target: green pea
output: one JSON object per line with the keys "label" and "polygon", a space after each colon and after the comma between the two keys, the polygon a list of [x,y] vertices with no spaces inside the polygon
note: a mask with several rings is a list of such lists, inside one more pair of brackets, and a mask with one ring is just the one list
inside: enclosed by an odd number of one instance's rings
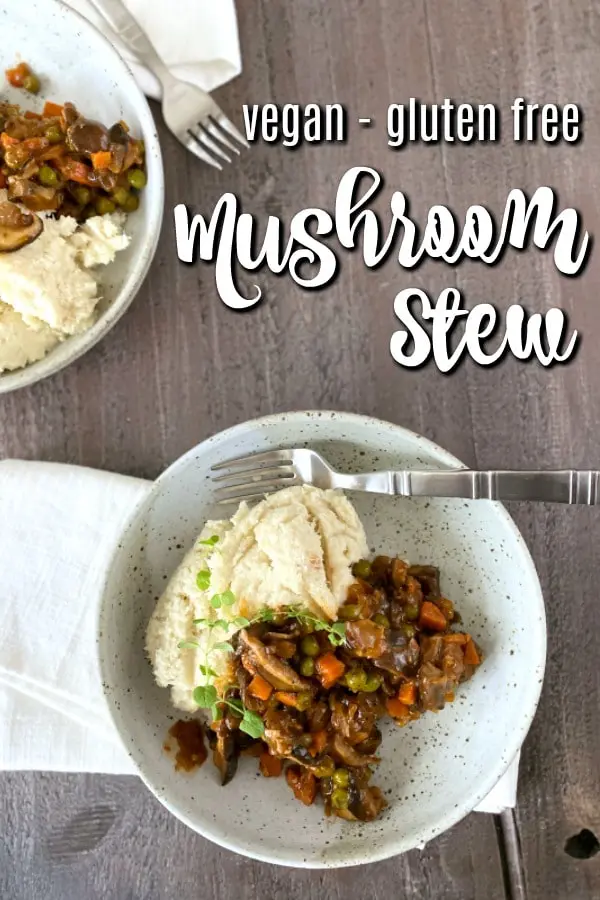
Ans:
{"label": "green pea", "polygon": [[331,757],[325,757],[321,762],[319,766],[314,769],[315,776],[319,778],[332,778],[335,772],[335,764]]}
{"label": "green pea", "polygon": [[33,94],[37,94],[40,89],[40,79],[33,73],[31,73],[25,77],[23,81],[23,88],[28,92]]}
{"label": "green pea", "polygon": [[341,607],[338,614],[340,619],[344,621],[360,619],[361,611],[359,604],[346,604]]}
{"label": "green pea", "polygon": [[112,196],[115,203],[122,207],[126,205],[127,201],[130,196],[130,192],[124,187],[119,187],[114,191]]}
{"label": "green pea", "polygon": [[416,630],[414,626],[407,623],[402,626],[402,632],[409,641],[415,636]]}
{"label": "green pea", "polygon": [[338,788],[333,791],[331,796],[331,800],[332,806],[336,809],[345,809],[348,807],[349,799],[349,792],[344,789]]}
{"label": "green pea", "polygon": [[347,788],[349,784],[349,773],[347,769],[343,768],[337,768],[333,775],[333,782],[336,788]]}
{"label": "green pea", "polygon": [[367,560],[363,559],[355,563],[352,569],[353,575],[364,580],[368,580],[371,575],[372,570],[371,567],[371,563]]}
{"label": "green pea", "polygon": [[376,614],[373,618],[373,622],[385,628],[390,628],[390,622],[387,616],[383,614]]}
{"label": "green pea", "polygon": [[304,657],[300,663],[300,674],[306,677],[310,677],[314,675],[315,671],[315,663],[313,658],[309,657]]}
{"label": "green pea", "polygon": [[99,196],[96,200],[96,211],[98,215],[102,215],[109,214],[114,212],[116,208],[115,204],[112,200],[107,197],[103,196]]}
{"label": "green pea", "polygon": [[303,637],[300,646],[301,652],[308,657],[315,657],[319,655],[320,651],[320,646],[317,638],[313,635],[307,635]]}
{"label": "green pea", "polygon": [[57,124],[50,124],[44,133],[48,141],[52,144],[56,144],[60,143],[63,139],[63,134],[60,128]]}
{"label": "green pea", "polygon": [[90,189],[84,186],[77,185],[73,190],[73,194],[75,198],[80,205],[85,206],[90,202],[91,198],[91,193]]}
{"label": "green pea", "polygon": [[296,696],[297,709],[301,711],[308,709],[311,704],[312,700],[312,694],[308,691],[302,691],[304,692],[299,692]]}
{"label": "green pea", "polygon": [[134,168],[129,170],[127,174],[127,178],[130,185],[137,190],[141,190],[145,187],[147,179],[143,170]]}
{"label": "green pea", "polygon": [[363,669],[356,667],[358,668],[350,669],[345,675],[344,682],[350,691],[357,693],[363,691],[367,678],[366,674]]}
{"label": "green pea", "polygon": [[123,206],[124,210],[129,213],[135,212],[139,206],[139,198],[133,194],[129,194],[127,199]]}
{"label": "green pea", "polygon": [[313,740],[313,736],[309,733],[301,735],[297,742],[303,747],[307,748],[311,747]]}
{"label": "green pea", "polygon": [[411,604],[406,605],[403,610],[405,619],[409,621],[413,621],[417,619],[419,615],[420,610],[418,604]]}
{"label": "green pea", "polygon": [[382,677],[374,673],[371,673],[366,677],[364,685],[362,689],[365,692],[373,692],[377,691],[380,687],[382,682]]}
{"label": "green pea", "polygon": [[51,167],[46,165],[42,165],[38,173],[38,180],[43,186],[50,187],[55,187],[58,183],[58,176],[55,170]]}

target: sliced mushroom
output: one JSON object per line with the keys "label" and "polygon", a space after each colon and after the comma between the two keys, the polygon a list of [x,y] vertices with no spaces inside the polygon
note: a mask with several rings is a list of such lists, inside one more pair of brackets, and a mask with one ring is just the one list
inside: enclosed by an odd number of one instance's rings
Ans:
{"label": "sliced mushroom", "polygon": [[67,129],[66,140],[69,147],[73,151],[81,154],[90,155],[99,151],[106,151],[109,146],[109,135],[108,131],[101,123],[86,119],[82,117],[78,117]]}
{"label": "sliced mushroom", "polygon": [[333,738],[332,745],[332,752],[339,762],[346,766],[353,767],[363,767],[378,761],[376,757],[369,755],[363,755],[359,753],[340,735],[336,733]]}
{"label": "sliced mushroom", "polygon": [[32,213],[22,211],[12,203],[8,202],[0,204],[0,253],[14,252],[35,240],[41,233],[43,229],[43,222],[38,216]]}
{"label": "sliced mushroom", "polygon": [[[290,665],[273,653],[269,653],[268,648],[257,638],[250,636],[246,630],[241,630],[239,637],[240,642],[249,655],[251,661],[259,674],[278,690],[296,692],[310,690],[312,686],[310,681],[298,675]],[[242,662],[245,656],[242,652]]]}
{"label": "sliced mushroom", "polygon": [[219,724],[216,743],[213,752],[213,762],[220,772],[221,778],[221,785],[224,786],[230,782],[236,773],[238,764],[238,757],[239,753],[234,736],[227,727],[223,719]]}
{"label": "sliced mushroom", "polygon": [[62,201],[63,193],[56,188],[39,185],[33,181],[16,176],[9,176],[8,181],[8,200],[19,200],[30,211],[49,211],[58,209]]}
{"label": "sliced mushroom", "polygon": [[373,821],[388,804],[379,788],[372,786],[368,786],[358,791],[358,797],[355,799],[351,798],[348,809],[355,819],[362,821]]}

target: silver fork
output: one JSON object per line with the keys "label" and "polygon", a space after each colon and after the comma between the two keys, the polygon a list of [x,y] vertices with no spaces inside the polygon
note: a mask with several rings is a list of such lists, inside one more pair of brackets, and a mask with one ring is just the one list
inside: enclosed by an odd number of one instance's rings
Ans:
{"label": "silver fork", "polygon": [[145,66],[153,72],[160,81],[163,87],[162,110],[166,124],[178,140],[192,153],[215,168],[222,169],[219,158],[230,164],[232,160],[225,148],[239,155],[238,143],[247,149],[248,143],[242,134],[225,115],[208,93],[194,86],[175,78],[165,65],[155,48],[134,17],[120,0],[90,0],[96,9],[119,38]]}
{"label": "silver fork", "polygon": [[308,484],[324,489],[333,488],[408,497],[421,496],[497,500],[524,500],[574,504],[595,505],[600,501],[599,486],[600,472],[592,470],[515,471],[511,470],[477,471],[466,469],[434,470],[393,470],[355,474],[341,473],[332,468],[321,455],[311,449],[280,449],[237,458],[213,466],[211,471],[221,473],[213,476],[213,481],[219,484],[215,492],[215,498],[219,504],[230,504],[259,499],[272,492],[295,485]]}

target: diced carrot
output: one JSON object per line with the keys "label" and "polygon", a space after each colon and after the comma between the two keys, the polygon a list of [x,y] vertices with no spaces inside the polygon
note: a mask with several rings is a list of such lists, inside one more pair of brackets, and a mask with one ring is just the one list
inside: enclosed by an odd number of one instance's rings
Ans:
{"label": "diced carrot", "polygon": [[67,158],[59,167],[61,174],[67,179],[86,186],[96,186],[96,180],[93,173],[85,163]]}
{"label": "diced carrot", "polygon": [[13,68],[5,69],[5,75],[8,82],[12,87],[22,87],[26,77],[31,74],[31,70],[28,64],[24,62],[21,62]]}
{"label": "diced carrot", "polygon": [[274,695],[275,699],[285,705],[299,710],[299,705],[298,694],[293,692],[281,691],[276,691]]}
{"label": "diced carrot", "polygon": [[323,688],[327,690],[333,686],[341,677],[344,673],[346,668],[344,664],[337,658],[333,652],[328,652],[317,659],[315,667]]}
{"label": "diced carrot", "polygon": [[430,601],[424,601],[421,607],[419,619],[419,625],[422,629],[426,629],[432,631],[443,631],[447,626],[447,620],[443,613],[435,604]]}
{"label": "diced carrot", "polygon": [[467,636],[468,639],[464,651],[464,662],[468,665],[472,665],[476,666],[480,664],[481,660],[475,644],[470,636]]}
{"label": "diced carrot", "polygon": [[463,633],[453,632],[443,636],[443,641],[446,643],[456,643],[462,645],[466,644],[468,640],[468,636]]}
{"label": "diced carrot", "polygon": [[46,101],[43,110],[43,117],[58,117],[62,115],[63,111],[63,106],[59,104],[55,103],[51,101]]}
{"label": "diced carrot", "polygon": [[388,698],[386,701],[386,708],[389,715],[396,719],[407,720],[409,717],[409,710],[406,704],[402,702],[397,698]]}
{"label": "diced carrot", "polygon": [[400,688],[397,697],[399,701],[407,706],[413,706],[417,701],[417,690],[415,682],[405,682]]}
{"label": "diced carrot", "polygon": [[24,116],[26,119],[39,120],[43,117],[39,114],[29,110],[28,110],[24,112]]}
{"label": "diced carrot", "polygon": [[259,763],[259,768],[264,777],[277,777],[281,775],[282,769],[282,761],[278,758],[273,756],[268,752],[261,752]]}
{"label": "diced carrot", "polygon": [[5,150],[7,147],[12,146],[19,143],[18,139],[9,136],[5,131],[0,134],[0,143]]}
{"label": "diced carrot", "polygon": [[248,692],[258,699],[266,701],[270,696],[273,690],[272,685],[261,676],[257,674],[253,678],[248,687]]}
{"label": "diced carrot", "polygon": [[307,769],[295,765],[289,767],[286,771],[286,780],[288,784],[292,789],[297,799],[306,805],[311,805],[314,801],[316,794],[317,785],[315,775]]}
{"label": "diced carrot", "polygon": [[110,151],[100,151],[91,154],[91,159],[93,167],[96,170],[109,169],[112,159],[112,155]]}
{"label": "diced carrot", "polygon": [[314,757],[320,754],[324,751],[328,741],[327,730],[322,730],[314,733],[312,736],[312,743],[309,749],[309,753]]}

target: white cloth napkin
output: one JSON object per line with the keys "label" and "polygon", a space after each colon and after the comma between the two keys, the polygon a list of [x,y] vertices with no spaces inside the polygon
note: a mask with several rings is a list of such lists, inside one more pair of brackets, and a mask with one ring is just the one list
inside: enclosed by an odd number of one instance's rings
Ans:
{"label": "white cloth napkin", "polygon": [[[95,632],[100,590],[111,552],[133,507],[149,489],[150,482],[86,468],[50,463],[5,460],[0,462],[0,770],[50,770],[67,772],[132,773],[132,765],[105,710],[95,655]],[[479,808],[482,812],[497,812],[515,805],[519,758]]]}
{"label": "white cloth napkin", "polygon": [[[178,0],[174,3],[168,3],[163,0],[124,0],[125,4],[149,37],[162,59],[175,76],[196,85],[209,92],[226,83],[241,72],[241,60],[234,0]],[[105,22],[89,0],[66,0],[67,4],[83,15],[105,34],[129,63],[142,90],[150,97],[159,98],[161,93],[160,85],[154,75],[140,65]]]}

